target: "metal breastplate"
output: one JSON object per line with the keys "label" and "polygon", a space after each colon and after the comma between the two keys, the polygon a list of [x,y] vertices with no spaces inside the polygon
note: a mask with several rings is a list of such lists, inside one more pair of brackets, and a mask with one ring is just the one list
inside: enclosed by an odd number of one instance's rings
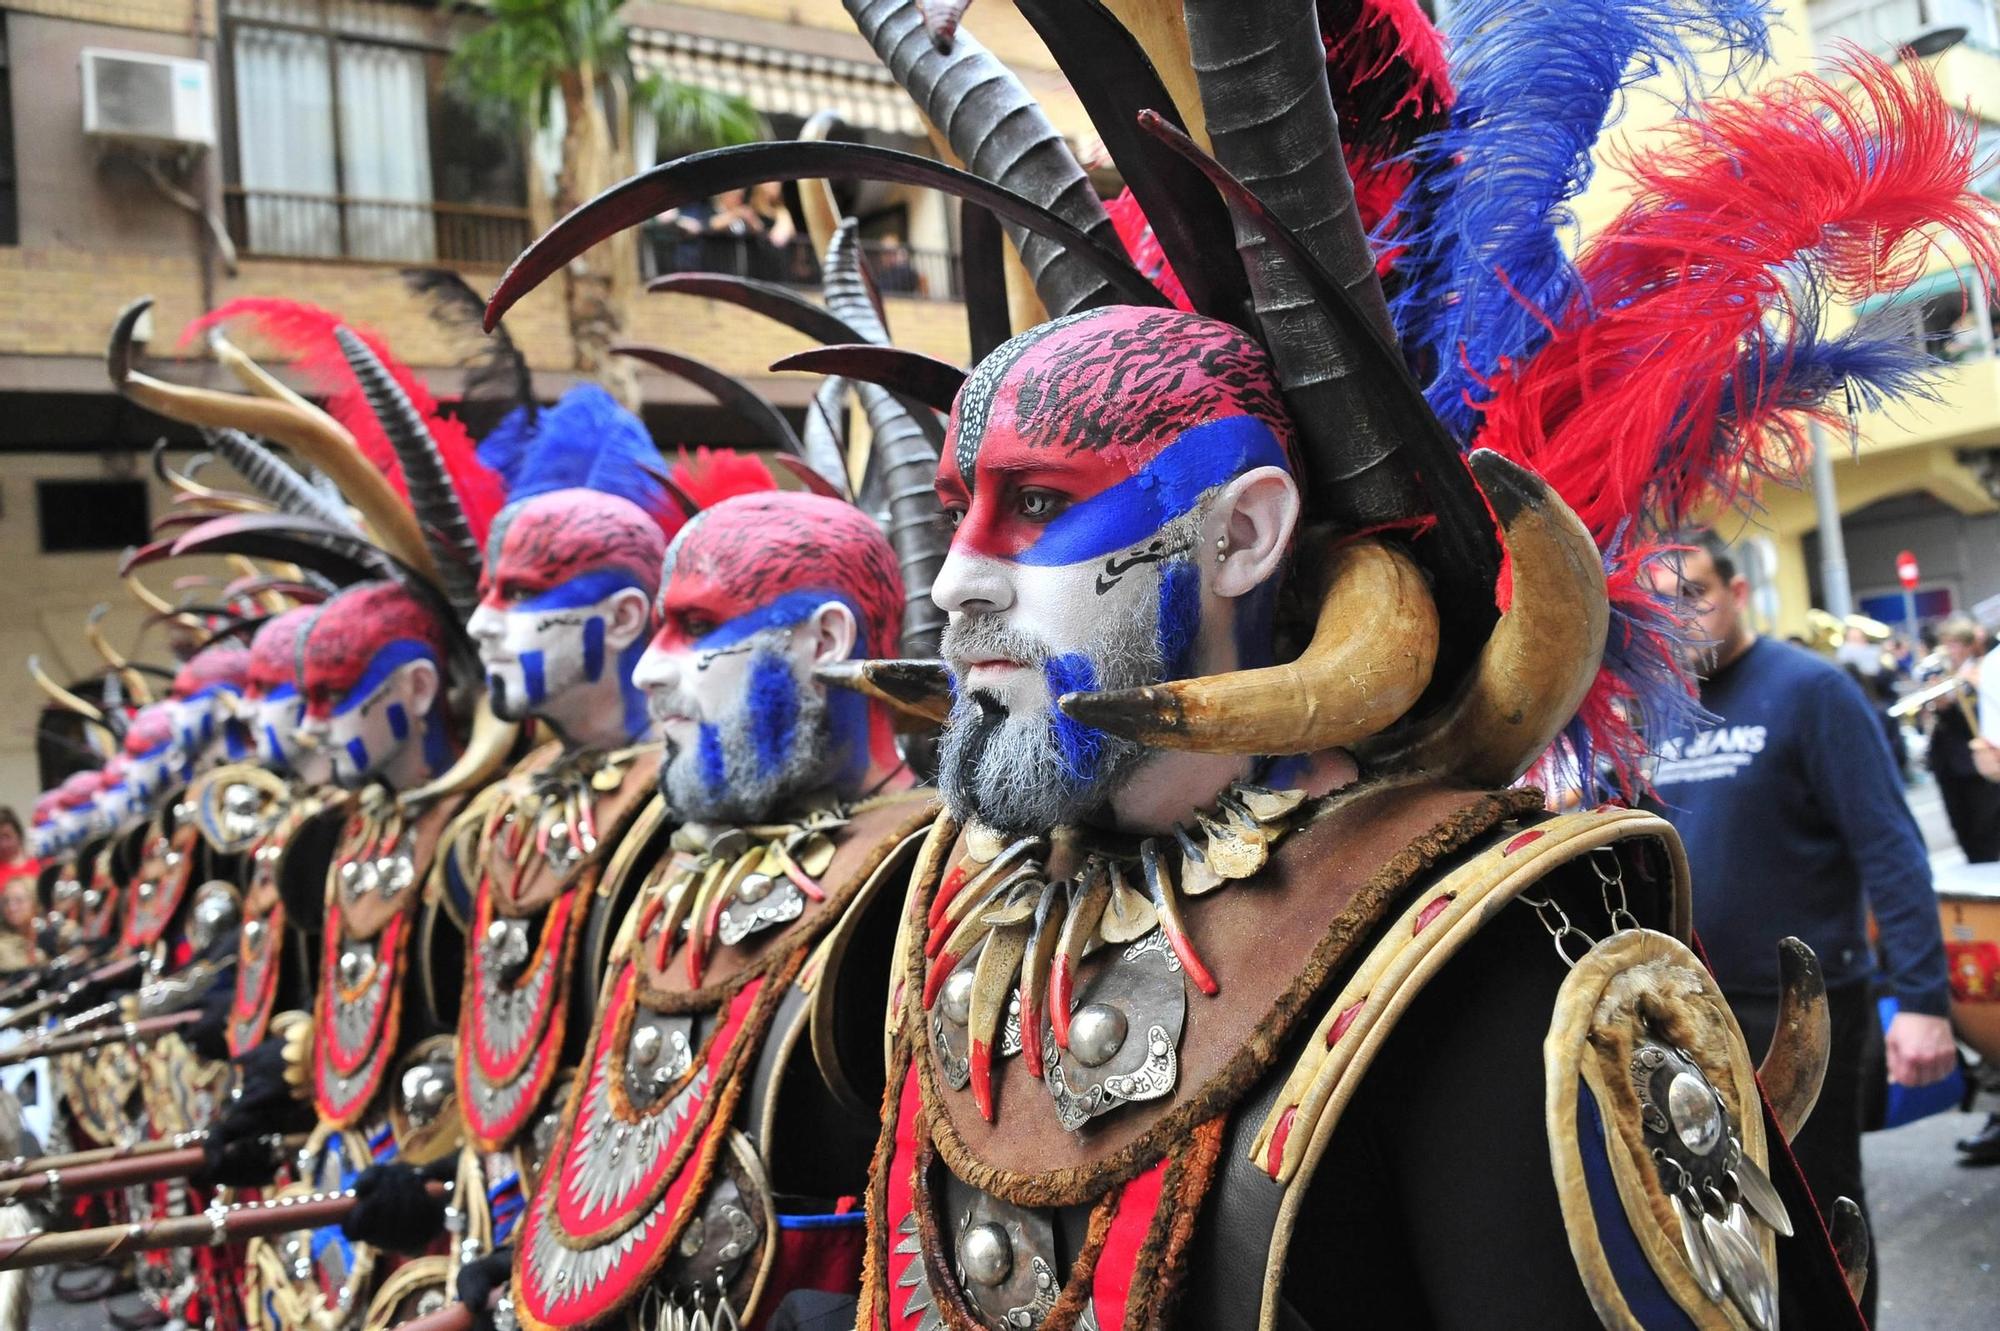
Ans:
{"label": "metal breastplate", "polygon": [[[582,1066],[553,1151],[521,1225],[514,1277],[514,1315],[536,1331],[597,1321],[623,1309],[644,1317],[664,1301],[715,1308],[720,1295],[747,1317],[774,1265],[779,1225],[759,1139],[786,1064],[810,1022],[808,961],[914,829],[929,821],[922,804],[890,805],[866,830],[842,838],[835,823],[770,833],[779,849],[760,861],[758,838],[716,839],[664,865],[660,885],[644,894],[605,990],[598,1030]],[[669,968],[691,978],[685,992],[651,988]],[[835,859],[834,840],[854,859],[821,879]],[[798,907],[759,912],[765,902],[795,899]]]}
{"label": "metal breastplate", "polygon": [[[1304,1097],[1282,1059],[1290,1047],[1338,1044],[1361,1014],[1325,1010],[1344,973],[1366,964],[1363,943],[1409,907],[1405,929],[1421,931],[1444,916],[1418,885],[1425,866],[1535,806],[1530,796],[1367,788],[1295,818],[1266,792],[1233,793],[1188,828],[1128,850],[1046,843],[1046,858],[973,836],[914,879],[899,973],[890,1105],[868,1197],[871,1266],[860,1325],[873,1331],[982,1327],[995,1331],[1074,1331],[1161,1325],[1258,1327],[1266,1252],[1281,1246],[1277,1168]],[[1234,900],[1187,904],[1239,879]],[[1256,852],[1289,832],[1286,854]]]}

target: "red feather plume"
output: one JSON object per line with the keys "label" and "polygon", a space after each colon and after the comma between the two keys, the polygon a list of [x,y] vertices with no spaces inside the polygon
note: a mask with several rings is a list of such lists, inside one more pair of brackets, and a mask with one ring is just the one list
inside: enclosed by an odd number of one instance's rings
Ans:
{"label": "red feather plume", "polygon": [[726,449],[701,446],[692,455],[683,447],[673,473],[674,480],[689,497],[703,509],[737,496],[771,491],[779,488],[766,464],[754,456]]}
{"label": "red feather plume", "polygon": [[1746,499],[1762,476],[1796,474],[1808,447],[1800,404],[1785,393],[1782,364],[1750,386],[1733,373],[1769,321],[1795,326],[1817,318],[1819,294],[1849,300],[1903,287],[1922,273],[1942,235],[1954,236],[1988,280],[1999,268],[2000,211],[1968,188],[1974,173],[1975,125],[1955,115],[1925,71],[1854,53],[1837,65],[1850,88],[1813,74],[1793,77],[1754,97],[1714,102],[1671,127],[1663,146],[1626,155],[1635,195],[1625,211],[1579,258],[1582,295],[1557,316],[1553,338],[1533,360],[1497,376],[1477,442],[1534,469],[1571,503],[1604,548],[1629,515],[1644,514],[1656,528],[1671,528],[1712,502]]}
{"label": "red feather plume", "polygon": [[472,439],[461,422],[443,414],[424,382],[412,369],[391,354],[380,336],[325,309],[305,302],[271,298],[241,298],[229,302],[189,324],[181,339],[183,346],[208,329],[236,320],[246,320],[266,341],[290,354],[298,367],[326,394],[326,410],[353,436],[364,455],[387,476],[397,493],[407,498],[407,490],[392,448],[334,338],[334,328],[345,325],[353,330],[381,360],[426,421],[465,511],[474,537],[483,550],[491,521],[505,502],[504,487],[499,476],[478,461]]}
{"label": "red feather plume", "polygon": [[1824,385],[1792,383],[1785,349],[1811,341],[1827,298],[1851,301],[1906,286],[1923,273],[1944,235],[1957,239],[1983,281],[2000,271],[2000,211],[1968,188],[1975,175],[1975,125],[1955,115],[1926,71],[1850,52],[1828,77],[1797,75],[1753,97],[1712,102],[1670,128],[1662,145],[1626,155],[1633,202],[1579,257],[1580,295],[1553,318],[1551,341],[1527,364],[1509,364],[1492,380],[1477,441],[1536,471],[1577,511],[1605,553],[1613,624],[1605,663],[1578,717],[1596,753],[1612,762],[1627,790],[1640,788],[1636,762],[1646,749],[1632,722],[1658,702],[1692,693],[1675,653],[1677,628],[1644,573],[1666,548],[1657,537],[1714,505],[1749,500],[1764,476],[1794,476],[1809,455],[1808,420],[1837,413]]}

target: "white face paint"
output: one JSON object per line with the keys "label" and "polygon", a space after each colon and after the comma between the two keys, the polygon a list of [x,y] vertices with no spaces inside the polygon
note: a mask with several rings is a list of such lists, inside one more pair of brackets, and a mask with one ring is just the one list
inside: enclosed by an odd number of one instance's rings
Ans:
{"label": "white face paint", "polygon": [[684,749],[696,744],[701,726],[723,726],[746,706],[753,663],[770,653],[791,659],[795,675],[810,667],[811,643],[793,628],[768,628],[712,648],[701,644],[724,635],[719,631],[700,641],[672,640],[664,632],[647,648],[634,672],[634,682],[645,692],[657,732],[672,749]]}
{"label": "white face paint", "polygon": [[413,747],[424,743],[425,719],[415,706],[417,692],[415,681],[419,672],[435,672],[429,661],[409,661],[394,670],[365,697],[343,699],[332,708],[331,715],[322,719],[307,718],[298,729],[331,764],[333,779],[345,788],[357,788],[393,765]]}
{"label": "white face paint", "polygon": [[489,697],[497,715],[515,722],[543,711],[579,686],[602,679],[607,663],[606,625],[611,621],[616,594],[579,606],[558,605],[563,586],[549,592],[503,604],[490,595],[478,608],[467,625],[488,680]]}
{"label": "white face paint", "polygon": [[304,700],[295,689],[289,688],[272,697],[245,697],[240,710],[253,738],[258,760],[273,770],[292,773],[307,784],[317,785],[332,778],[333,765],[323,750],[305,745],[301,737],[305,708]]}

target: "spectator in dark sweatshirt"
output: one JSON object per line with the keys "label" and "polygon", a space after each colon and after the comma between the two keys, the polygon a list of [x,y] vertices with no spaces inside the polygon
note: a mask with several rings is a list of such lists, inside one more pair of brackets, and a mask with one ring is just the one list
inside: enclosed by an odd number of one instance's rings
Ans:
{"label": "spectator in dark sweatshirt", "polygon": [[1791,1146],[1823,1211],[1844,1194],[1865,1207],[1860,1152],[1874,1016],[1867,982],[1874,967],[1866,930],[1871,910],[1879,926],[1881,966],[1900,1004],[1884,1040],[1889,1080],[1918,1087],[1948,1076],[1957,1058],[1949,1023],[1947,971],[1928,857],[1877,718],[1857,685],[1840,668],[1808,651],[1755,635],[1743,613],[1750,591],[1725,543],[1709,528],[1683,535],[1684,549],[1654,570],[1655,590],[1685,600],[1701,704],[1716,720],[1693,734],[1664,737],[1655,785],[1662,811],[1686,842],[1692,876],[1694,921],[1718,981],[1735,1010],[1753,1055],[1760,1058],[1775,1028],[1779,989],[1777,943],[1785,935],[1799,936],[1816,951],[1826,975],[1833,1050],[1819,1104]]}

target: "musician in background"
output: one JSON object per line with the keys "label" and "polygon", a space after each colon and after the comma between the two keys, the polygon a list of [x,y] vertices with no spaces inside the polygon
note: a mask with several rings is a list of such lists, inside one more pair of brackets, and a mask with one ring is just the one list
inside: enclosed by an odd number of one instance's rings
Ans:
{"label": "musician in background", "polygon": [[[1679,535],[1680,551],[1653,570],[1654,591],[1683,600],[1689,625],[1688,665],[1700,682],[1700,702],[1715,724],[1692,734],[1663,736],[1655,782],[1662,814],[1676,825],[1689,851],[1695,927],[1753,1054],[1762,1054],[1775,1030],[1779,997],[1777,941],[1791,934],[1812,946],[1824,969],[1831,1022],[1831,1056],[1818,1106],[1791,1146],[1816,1199],[1849,1196],[1865,1208],[1860,1146],[1878,1021],[1867,983],[1873,966],[1865,922],[1871,909],[1878,923],[1882,965],[1900,1005],[1883,1038],[1890,1080],[1915,1087],[1939,1081],[1956,1065],[1956,1050],[1948,1020],[1947,970],[1927,854],[1875,718],[1861,690],[1841,668],[1815,654],[1756,634],[1744,613],[1751,592],[1728,547],[1711,528]],[[1863,1309],[1871,1316],[1876,1280],[1869,1281]]]}
{"label": "musician in background", "polygon": [[1960,617],[1947,621],[1938,631],[1949,674],[1966,682],[1964,688],[1930,705],[1934,719],[1929,748],[1929,762],[1955,837],[1970,864],[2000,861],[2000,787],[1982,775],[1972,747],[1977,728],[1976,698],[1980,662],[1978,626],[1969,619]]}

